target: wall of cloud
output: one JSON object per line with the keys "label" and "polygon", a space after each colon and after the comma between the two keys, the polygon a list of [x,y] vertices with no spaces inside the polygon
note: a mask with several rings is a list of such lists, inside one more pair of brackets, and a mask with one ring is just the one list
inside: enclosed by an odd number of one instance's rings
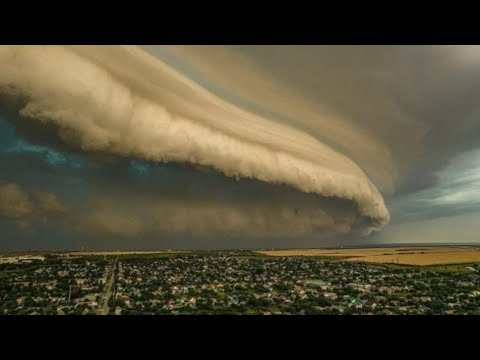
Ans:
{"label": "wall of cloud", "polygon": [[[347,233],[357,226],[362,228],[359,234],[368,234],[385,226],[390,218],[381,194],[354,160],[298,127],[242,108],[215,95],[159,59],[135,47],[113,47],[1,46],[0,51],[0,98],[21,122],[54,130],[62,143],[79,152],[141,159],[161,163],[170,162],[195,164],[215,169],[228,177],[251,179],[277,186],[286,185],[302,193],[311,194],[318,205],[309,204],[299,212],[286,202],[271,208],[271,197],[263,203],[246,204],[205,201],[190,203],[176,200],[164,201],[159,205],[144,201],[136,206],[138,214],[157,214],[163,221],[145,220],[145,215],[135,216],[128,215],[131,235],[148,232],[157,229],[197,233],[236,230],[240,233],[262,236],[288,234],[314,234],[317,229],[328,229],[333,233]],[[125,215],[118,201],[106,199],[103,203],[100,214],[84,216],[79,227],[110,232],[115,232]],[[320,198],[339,202],[342,206],[325,205]],[[35,140],[36,133],[31,131],[26,135]],[[326,131],[322,137],[329,138]]]}

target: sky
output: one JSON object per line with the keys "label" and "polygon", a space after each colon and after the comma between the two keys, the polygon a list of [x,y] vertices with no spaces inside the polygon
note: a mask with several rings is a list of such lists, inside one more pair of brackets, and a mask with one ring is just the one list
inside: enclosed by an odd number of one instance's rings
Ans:
{"label": "sky", "polygon": [[283,248],[375,245],[401,243],[478,243],[480,196],[476,190],[480,184],[480,47],[469,46],[168,46],[0,46],[0,250],[23,250],[203,248]]}

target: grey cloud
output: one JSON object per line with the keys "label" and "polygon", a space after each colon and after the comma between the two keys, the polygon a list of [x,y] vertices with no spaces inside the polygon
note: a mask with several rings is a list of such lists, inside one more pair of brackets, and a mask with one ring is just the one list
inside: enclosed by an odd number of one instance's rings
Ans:
{"label": "grey cloud", "polygon": [[423,219],[397,224],[392,224],[387,228],[373,240],[380,243],[445,243],[449,244],[474,243],[478,243],[478,234],[480,230],[478,219],[480,214],[477,210],[471,212],[458,215],[451,215],[447,216]]}
{"label": "grey cloud", "polygon": [[0,214],[6,217],[16,219],[25,217],[30,215],[33,211],[33,204],[29,197],[30,196],[17,185],[15,184],[0,184]]}
{"label": "grey cloud", "polygon": [[425,189],[397,197],[391,208],[394,218],[393,223],[400,223],[411,221],[427,220],[433,218],[451,216],[478,211],[480,210],[480,197],[478,191],[480,184],[480,164],[479,160],[480,150],[475,150],[460,154],[452,159],[447,166],[434,174],[437,179],[435,185]]}
{"label": "grey cloud", "polygon": [[[35,188],[35,184],[42,184],[42,188],[55,193],[55,198],[29,189],[28,197],[37,210],[26,219],[29,226],[40,223],[42,219],[62,229],[70,229],[68,239],[89,239],[87,243],[105,244],[112,239],[127,239],[141,247],[155,239],[161,244],[174,237],[178,243],[191,247],[206,246],[203,239],[208,239],[207,243],[222,243],[226,247],[255,246],[250,242],[255,240],[258,247],[266,244],[273,239],[277,239],[275,244],[285,246],[287,242],[312,246],[324,245],[336,238],[363,236],[376,228],[375,221],[367,217],[362,217],[352,201],[335,198],[328,198],[302,192],[287,186],[274,185],[251,179],[234,180],[207,168],[203,169],[187,165],[144,163],[148,173],[143,175],[136,173],[130,160],[119,158],[86,166],[82,169],[67,167],[55,168],[46,166],[42,168],[35,164],[45,162],[42,157],[25,157],[18,154],[8,161],[19,164],[8,175],[28,182],[24,188]],[[61,207],[70,209],[65,213],[59,212],[54,216],[50,215],[58,206],[61,198]],[[28,177],[27,169],[34,169],[35,179]],[[4,164],[0,156],[0,167]]]}
{"label": "grey cloud", "polygon": [[89,199],[76,207],[84,209],[77,214],[77,229],[98,236],[102,234],[124,237],[135,236],[145,238],[170,236],[182,233],[195,246],[197,239],[208,236],[212,239],[226,237],[261,239],[262,243],[269,238],[281,238],[293,240],[298,237],[311,237],[312,243],[323,244],[330,237],[356,234],[360,235],[370,232],[377,226],[374,220],[360,215],[354,203],[348,200],[322,197],[314,194],[307,194],[286,186],[268,184],[254,179],[233,180],[208,169],[202,171],[192,166],[149,164],[148,175],[140,175],[132,173],[127,162],[121,160],[117,163],[90,170],[89,182],[95,186],[90,189]]}
{"label": "grey cloud", "polygon": [[[202,202],[194,201],[187,202],[173,199],[153,199],[148,202],[138,199],[129,198],[126,202],[129,206],[125,206],[125,199],[119,201],[112,198],[103,198],[100,204],[89,206],[90,211],[79,219],[79,230],[89,232],[96,235],[103,234],[123,237],[140,236],[168,236],[172,234],[183,234],[193,239],[204,236],[209,236],[215,238],[228,236],[241,237],[248,237],[253,239],[276,238],[292,239],[310,237],[318,237],[317,242],[321,243],[326,239],[351,234],[358,225],[358,215],[354,208],[342,208],[342,216],[334,216],[332,209],[325,207],[304,208],[299,209],[254,201],[248,204],[207,201]],[[365,230],[360,227],[356,229],[358,235]]]}

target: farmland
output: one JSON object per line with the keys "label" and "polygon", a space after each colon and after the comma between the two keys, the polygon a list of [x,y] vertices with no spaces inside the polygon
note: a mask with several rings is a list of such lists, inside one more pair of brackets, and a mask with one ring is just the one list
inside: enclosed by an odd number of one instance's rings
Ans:
{"label": "farmland", "polygon": [[457,264],[464,263],[475,263],[480,262],[480,247],[466,246],[439,246],[429,247],[425,246],[423,247],[394,247],[335,249],[303,249],[258,251],[258,253],[269,256],[322,257],[330,257],[333,259],[341,259],[347,261],[358,261],[374,263],[390,263],[408,265],[418,265],[422,266],[429,265]]}

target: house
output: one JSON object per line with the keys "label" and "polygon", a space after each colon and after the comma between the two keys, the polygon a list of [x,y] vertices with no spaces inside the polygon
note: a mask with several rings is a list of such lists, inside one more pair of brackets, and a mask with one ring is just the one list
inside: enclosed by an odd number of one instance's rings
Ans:
{"label": "house", "polygon": [[161,289],[158,289],[152,292],[152,294],[156,296],[160,296],[162,293]]}
{"label": "house", "polygon": [[350,306],[354,306],[356,308],[362,308],[363,306],[363,301],[361,299],[357,298],[352,298],[350,301]]}
{"label": "house", "polygon": [[85,278],[76,278],[75,280],[77,285],[84,285],[87,281],[87,279]]}
{"label": "house", "polygon": [[324,295],[325,298],[333,300],[336,300],[338,296],[337,295],[336,293],[329,293],[325,292]]}
{"label": "house", "polygon": [[16,299],[16,302],[18,306],[23,305],[25,302],[26,296],[22,296],[24,297],[20,297]]}
{"label": "house", "polygon": [[95,293],[91,293],[84,296],[84,298],[88,301],[96,301],[97,297],[99,297],[99,294]]}

